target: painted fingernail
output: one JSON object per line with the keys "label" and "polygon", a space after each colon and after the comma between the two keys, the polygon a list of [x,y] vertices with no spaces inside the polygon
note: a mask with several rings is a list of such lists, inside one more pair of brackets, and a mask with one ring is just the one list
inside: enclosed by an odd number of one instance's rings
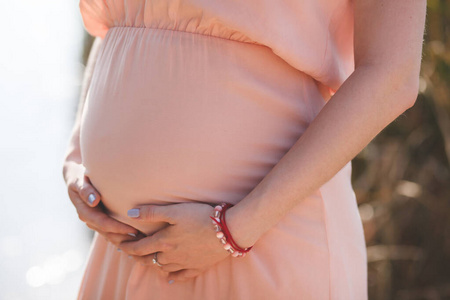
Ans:
{"label": "painted fingernail", "polygon": [[167,283],[172,284],[174,283],[174,280],[168,280],[170,281]]}
{"label": "painted fingernail", "polygon": [[131,259],[133,257],[130,255],[128,255],[128,258]]}
{"label": "painted fingernail", "polygon": [[95,201],[96,197],[94,193],[90,193],[92,194],[89,194],[88,199],[89,204],[91,204]]}
{"label": "painted fingernail", "polygon": [[117,248],[117,251],[119,252],[123,251],[119,248]]}
{"label": "painted fingernail", "polygon": [[132,209],[128,210],[127,214],[129,217],[136,218],[140,216],[140,210],[136,208],[134,209]]}
{"label": "painted fingernail", "polygon": [[132,233],[128,233],[129,236],[136,237],[136,234]]}

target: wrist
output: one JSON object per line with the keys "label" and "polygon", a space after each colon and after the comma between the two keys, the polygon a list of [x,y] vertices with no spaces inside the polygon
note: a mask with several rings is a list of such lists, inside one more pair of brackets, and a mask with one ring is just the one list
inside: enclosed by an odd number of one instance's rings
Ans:
{"label": "wrist", "polygon": [[234,207],[229,208],[226,214],[226,221],[230,232],[234,240],[240,247],[245,248],[251,247],[255,244],[262,234],[262,232],[257,231],[258,227],[257,224],[254,224],[255,221],[251,218],[249,213],[247,213],[237,206],[232,206]]}

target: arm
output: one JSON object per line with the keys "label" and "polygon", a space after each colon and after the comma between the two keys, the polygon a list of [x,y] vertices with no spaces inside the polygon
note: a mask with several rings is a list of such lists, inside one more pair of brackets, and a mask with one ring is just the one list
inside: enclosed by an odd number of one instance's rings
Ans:
{"label": "arm", "polygon": [[[244,248],[252,245],[266,232],[275,226],[292,208],[327,182],[355,156],[386,126],[415,103],[417,93],[426,7],[426,0],[355,0],[355,31],[354,35],[355,71],[328,102],[294,145],[254,189],[242,200],[227,212],[227,224],[237,244]],[[228,255],[217,242],[209,217],[213,209],[208,205],[197,203],[183,203],[163,206],[144,205],[134,209],[130,217],[145,222],[165,221],[171,225],[139,241],[123,243],[119,246],[142,263],[152,265],[153,253],[158,252],[157,258],[162,270],[171,273],[168,278],[183,281],[196,276]]]}
{"label": "arm", "polygon": [[[231,209],[227,215],[230,229],[238,244],[244,247],[253,245],[262,234],[270,229],[293,207],[329,180],[364,148],[379,132],[403,112],[414,104],[417,96],[426,8],[426,0],[354,0],[355,24],[354,42],[355,60],[355,71],[328,102],[296,143],[248,196]],[[251,219],[245,216],[252,215]]]}

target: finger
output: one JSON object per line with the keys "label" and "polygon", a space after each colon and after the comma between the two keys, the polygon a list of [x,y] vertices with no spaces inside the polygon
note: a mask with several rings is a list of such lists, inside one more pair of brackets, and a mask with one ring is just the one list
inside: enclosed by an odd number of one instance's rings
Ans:
{"label": "finger", "polygon": [[78,193],[80,197],[88,206],[93,207],[97,206],[101,199],[100,193],[94,188],[89,179],[86,175],[81,176],[83,177],[77,177],[79,178],[75,181],[74,188]]}
{"label": "finger", "polygon": [[127,241],[135,241],[139,239],[137,237],[133,237],[127,234],[126,235],[122,234],[111,233],[107,232],[103,232],[103,235],[113,244],[119,248],[120,248],[120,244]]}
{"label": "finger", "polygon": [[179,271],[183,269],[181,265],[172,263],[168,264],[163,264],[160,260],[160,256],[163,252],[159,252],[157,258],[158,263],[162,266],[159,266],[153,262],[154,255],[153,253],[149,255],[143,256],[135,256],[131,255],[132,258],[142,265],[146,265],[151,266],[153,265],[159,269],[165,272],[174,272]]}
{"label": "finger", "polygon": [[158,232],[150,236],[146,237],[137,241],[127,242],[122,243],[118,246],[128,253],[132,255],[141,256],[145,256],[153,253],[160,252],[169,251],[173,249],[173,246],[163,242],[164,236],[162,232]]}
{"label": "finger", "polygon": [[122,242],[126,241],[135,240],[139,239],[139,237],[133,237],[129,235],[127,235],[117,234],[104,232],[91,226],[87,224],[87,226],[91,229],[96,231],[104,238],[109,242],[113,244],[117,247],[117,251],[121,252],[122,250],[119,246]]}
{"label": "finger", "polygon": [[109,242],[117,246],[123,241],[126,240],[126,236],[128,236],[130,239],[131,237],[132,236],[118,234],[114,234],[106,232],[103,231],[89,224],[86,224],[89,228],[97,232]]}
{"label": "finger", "polygon": [[95,226],[101,230],[108,233],[116,234],[120,234],[132,236],[138,236],[139,233],[138,230],[126,224],[120,222],[110,217],[102,211],[90,211],[86,209],[82,209],[83,213],[86,217],[86,222]]}
{"label": "finger", "polygon": [[157,260],[162,266],[160,267],[163,271],[168,272],[174,272],[182,270],[183,268],[182,266],[178,264],[173,262],[169,257],[169,255],[167,255],[167,252],[158,252],[157,255]]}
{"label": "finger", "polygon": [[77,193],[69,192],[70,198],[76,209],[80,220],[93,227],[99,230],[106,232],[122,234],[127,235],[133,235],[138,236],[140,232],[135,228],[111,218],[98,207],[93,208],[88,206],[81,199]]}
{"label": "finger", "polygon": [[131,218],[144,222],[166,222],[170,224],[175,224],[175,220],[172,217],[175,209],[177,209],[175,205],[167,205],[163,206],[153,205],[144,205],[128,210],[127,214]]}
{"label": "finger", "polygon": [[[148,255],[144,256],[139,256],[128,253],[136,262],[140,263],[140,265],[145,265],[149,266],[153,265],[153,254]],[[127,253],[126,250],[123,250],[123,246],[121,249],[125,252]]]}
{"label": "finger", "polygon": [[[161,266],[158,265],[153,262],[154,255],[153,253],[148,255],[142,256],[130,255],[134,260],[142,265],[150,266],[154,266],[159,269],[163,268],[162,267],[162,264],[160,263]],[[159,261],[158,262],[159,264]]]}
{"label": "finger", "polygon": [[165,264],[167,265],[162,265],[161,270],[163,270],[165,272],[176,272],[182,270],[182,269],[181,265],[175,264]]}
{"label": "finger", "polygon": [[97,233],[104,239],[105,239],[106,242],[111,242],[108,238],[106,234],[106,232],[100,230],[91,225],[86,223],[86,226],[92,230]]}
{"label": "finger", "polygon": [[171,281],[179,281],[183,282],[196,277],[201,274],[201,271],[196,269],[185,269],[178,271],[169,273],[168,280]]}

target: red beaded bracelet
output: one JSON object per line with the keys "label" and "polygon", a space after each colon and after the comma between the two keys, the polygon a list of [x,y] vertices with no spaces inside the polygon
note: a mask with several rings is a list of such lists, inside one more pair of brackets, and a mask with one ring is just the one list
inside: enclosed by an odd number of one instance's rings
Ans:
{"label": "red beaded bracelet", "polygon": [[247,248],[243,248],[239,247],[235,241],[234,241],[228,228],[225,219],[225,214],[227,209],[234,206],[228,203],[224,203],[217,205],[214,209],[214,216],[210,216],[215,226],[216,236],[220,241],[223,245],[224,249],[228,251],[234,257],[243,257],[251,250],[253,246]]}

